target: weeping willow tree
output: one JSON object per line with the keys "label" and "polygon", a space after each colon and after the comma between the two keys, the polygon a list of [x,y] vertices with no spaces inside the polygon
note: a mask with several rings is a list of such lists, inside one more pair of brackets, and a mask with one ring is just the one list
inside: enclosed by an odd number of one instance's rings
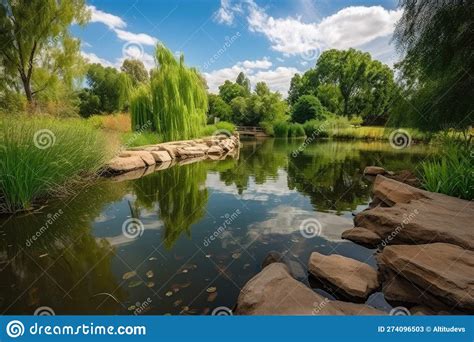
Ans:
{"label": "weeping willow tree", "polygon": [[132,90],[130,103],[131,119],[132,128],[135,130],[146,127],[150,130],[155,131],[154,118],[151,97],[149,85],[144,84]]}
{"label": "weeping willow tree", "polygon": [[199,135],[201,129],[206,123],[206,115],[208,104],[205,86],[196,69],[185,67],[183,55],[178,61],[171,51],[162,45],[158,45],[156,49],[156,59],[158,63],[157,69],[153,70],[150,83],[147,87],[141,87],[133,92],[131,100],[131,109],[133,129],[136,129],[136,123],[144,123],[152,116],[153,129],[166,140],[188,139]]}

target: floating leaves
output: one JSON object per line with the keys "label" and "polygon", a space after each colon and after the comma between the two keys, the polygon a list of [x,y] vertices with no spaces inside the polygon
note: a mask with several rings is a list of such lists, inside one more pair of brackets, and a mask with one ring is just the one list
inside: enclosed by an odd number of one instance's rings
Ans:
{"label": "floating leaves", "polygon": [[150,270],[147,272],[146,273],[147,278],[153,278],[154,276],[154,272],[151,270]]}
{"label": "floating leaves", "polygon": [[206,289],[206,292],[209,293],[213,293],[217,291],[217,288],[215,287],[210,287]]}
{"label": "floating leaves", "polygon": [[139,280],[134,280],[133,282],[132,280],[128,286],[130,288],[134,288],[139,286],[143,284],[143,281]]}
{"label": "floating leaves", "polygon": [[169,291],[165,293],[166,298],[167,297],[171,297],[174,293],[173,291]]}
{"label": "floating leaves", "polygon": [[131,278],[136,276],[138,274],[134,271],[130,271],[132,272],[127,272],[124,274],[123,274],[122,278],[123,280],[127,280]]}

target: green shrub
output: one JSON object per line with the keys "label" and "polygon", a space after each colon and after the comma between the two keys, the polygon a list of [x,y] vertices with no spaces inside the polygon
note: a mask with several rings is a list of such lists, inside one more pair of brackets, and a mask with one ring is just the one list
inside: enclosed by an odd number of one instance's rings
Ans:
{"label": "green shrub", "polygon": [[276,137],[280,138],[284,138],[288,137],[289,131],[289,124],[286,122],[278,122],[273,125],[274,135]]}
{"label": "green shrub", "polygon": [[305,122],[303,125],[304,130],[307,137],[328,137],[328,133],[329,121],[323,121],[312,120]]}
{"label": "green shrub", "polygon": [[236,128],[234,124],[225,121],[221,121],[213,125],[208,125],[202,128],[200,134],[200,136],[204,137],[206,136],[210,136],[221,133],[223,134],[234,133]]}
{"label": "green shrub", "polygon": [[438,154],[432,157],[431,160],[423,162],[419,170],[423,185],[427,190],[461,198],[468,200],[474,199],[474,177],[473,173],[474,167],[474,159],[472,156],[474,152],[473,145],[468,141],[461,141],[445,137],[442,141]]}
{"label": "green shrub", "polygon": [[122,145],[125,147],[137,147],[141,146],[157,144],[163,142],[163,138],[156,133],[152,132],[142,131],[144,132],[129,132],[122,134],[121,139]]}
{"label": "green shrub", "polygon": [[319,101],[315,96],[311,95],[302,95],[298,100],[293,107],[292,112],[292,121],[299,123],[303,123],[309,120],[314,120],[312,119],[320,120],[324,120],[326,116],[326,111]]}
{"label": "green shrub", "polygon": [[43,117],[19,116],[17,117],[0,118],[0,210],[10,212],[30,208],[36,200],[52,194],[62,193],[66,190],[71,190],[68,186],[78,179],[78,175],[95,174],[109,157],[105,137],[84,120],[78,119],[66,119],[60,120]]}
{"label": "green shrub", "polygon": [[296,138],[305,137],[305,131],[302,124],[294,123],[290,125],[289,130],[289,137]]}

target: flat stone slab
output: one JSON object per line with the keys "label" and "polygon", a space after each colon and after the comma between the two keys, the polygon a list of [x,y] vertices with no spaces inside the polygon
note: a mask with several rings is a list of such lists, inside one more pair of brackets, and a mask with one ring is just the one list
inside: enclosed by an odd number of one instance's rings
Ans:
{"label": "flat stone slab", "polygon": [[113,172],[122,173],[134,170],[141,168],[145,168],[146,166],[145,162],[138,156],[130,156],[128,157],[118,157],[114,158],[107,164],[107,168]]}
{"label": "flat stone slab", "polygon": [[455,245],[444,243],[432,243],[434,244],[387,246],[377,258],[381,275],[384,280],[384,293],[388,293],[389,299],[421,304],[428,303],[432,306],[448,309],[458,309],[473,312],[474,308],[474,252],[467,250]]}
{"label": "flat stone slab", "polygon": [[381,174],[385,174],[386,172],[386,170],[384,168],[376,166],[367,166],[364,170],[364,175],[369,175],[373,176]]}
{"label": "flat stone slab", "polygon": [[286,266],[281,263],[272,263],[266,267],[259,273],[249,280],[240,293],[237,302],[235,313],[239,315],[383,315],[386,313],[366,305],[330,300],[316,293],[311,289],[302,283],[291,277]]}
{"label": "flat stone slab", "polygon": [[155,161],[161,163],[171,161],[172,159],[170,155],[167,151],[151,151],[150,154],[154,157]]}
{"label": "flat stone slab", "polygon": [[382,241],[381,237],[374,232],[364,228],[358,227],[354,227],[356,228],[349,229],[343,232],[341,236],[343,240],[344,239],[360,244],[369,248],[376,248]]}
{"label": "flat stone slab", "polygon": [[343,296],[356,301],[365,301],[371,293],[375,292],[380,286],[376,270],[366,264],[356,260],[335,254],[327,256],[313,251],[310,257],[308,267],[310,273],[323,283],[327,283],[329,287],[335,289],[335,293],[342,293]]}
{"label": "flat stone slab", "polygon": [[438,242],[450,243],[474,251],[474,203],[445,195],[421,190],[400,182],[378,175],[374,183],[374,194],[377,200],[383,202],[384,206],[380,206],[362,212],[356,215],[354,219],[355,226],[369,230],[380,236],[386,245],[397,244],[424,244]]}

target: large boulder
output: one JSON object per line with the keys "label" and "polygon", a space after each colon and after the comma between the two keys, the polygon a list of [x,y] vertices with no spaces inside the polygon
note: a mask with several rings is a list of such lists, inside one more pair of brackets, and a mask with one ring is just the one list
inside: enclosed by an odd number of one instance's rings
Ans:
{"label": "large boulder", "polygon": [[300,282],[291,277],[287,267],[281,263],[272,263],[266,267],[249,281],[240,292],[237,303],[235,313],[241,315],[383,315],[384,312],[363,304],[357,304],[338,301],[332,301],[316,293],[311,289]]}
{"label": "large boulder", "polygon": [[416,304],[424,304],[428,303],[435,308],[446,309],[457,309],[473,312],[474,308],[474,252],[462,248],[451,244],[441,243],[432,243],[434,244],[388,246],[377,257],[380,274],[384,284],[383,291],[387,299],[396,302],[404,302]]}
{"label": "large boulder", "polygon": [[424,244],[436,242],[443,242],[457,245],[474,251],[474,231],[472,223],[474,219],[474,206],[472,202],[436,193],[421,190],[400,182],[378,175],[374,183],[374,194],[377,200],[383,202],[385,206],[379,205],[369,210],[364,211],[356,215],[354,221],[356,227],[364,228],[377,234],[383,241],[383,245],[398,244]]}
{"label": "large boulder", "polygon": [[317,278],[321,282],[326,285],[337,295],[359,302],[365,302],[369,295],[376,291],[379,287],[377,271],[365,263],[336,254],[328,255],[327,256],[313,251],[310,257],[308,266],[310,274]]}
{"label": "large boulder", "polygon": [[125,151],[121,153],[119,157],[123,157],[128,158],[126,157],[136,156],[140,157],[147,166],[150,166],[155,165],[156,162],[155,159],[151,153],[147,151]]}
{"label": "large boulder", "polygon": [[172,160],[171,156],[170,155],[167,151],[151,151],[150,154],[154,157],[155,161],[159,163],[168,162]]}

